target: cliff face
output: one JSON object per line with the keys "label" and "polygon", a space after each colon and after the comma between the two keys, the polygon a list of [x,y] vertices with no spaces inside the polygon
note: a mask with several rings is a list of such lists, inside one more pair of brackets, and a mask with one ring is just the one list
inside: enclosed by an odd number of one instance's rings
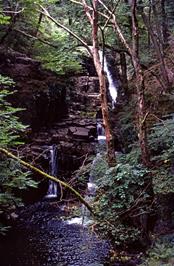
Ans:
{"label": "cliff face", "polygon": [[[38,165],[48,172],[49,165],[48,150],[51,145],[56,144],[58,149],[59,172],[60,177],[69,178],[74,171],[79,168],[86,157],[96,153],[96,115],[100,117],[100,111],[98,88],[98,79],[95,77],[84,76],[70,77],[61,77],[51,72],[43,70],[40,63],[22,54],[11,51],[9,52],[1,50],[0,55],[0,73],[10,77],[15,81],[15,88],[16,92],[9,99],[16,107],[20,107],[26,109],[19,114],[23,123],[29,125],[26,134],[26,144],[21,148],[21,152],[28,161],[33,162]],[[42,196],[47,192],[47,182],[43,182],[39,187],[39,195]],[[30,196],[37,199],[36,195]]]}
{"label": "cliff face", "polygon": [[42,69],[39,62],[27,57],[23,54],[17,52],[9,51],[11,52],[4,51],[3,48],[0,52],[0,73],[4,75],[11,77],[16,83],[15,88],[16,92],[10,99],[15,106],[21,107],[27,109],[20,113],[21,120],[26,124],[27,124],[31,127],[33,131],[37,131],[43,126],[47,126],[53,122],[58,120],[67,115],[67,109],[65,100],[66,98],[66,84],[63,79],[61,79],[54,74],[48,71]]}

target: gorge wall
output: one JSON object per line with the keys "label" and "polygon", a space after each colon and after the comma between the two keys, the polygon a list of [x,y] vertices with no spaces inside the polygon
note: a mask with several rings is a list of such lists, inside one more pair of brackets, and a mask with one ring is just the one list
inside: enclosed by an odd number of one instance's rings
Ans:
{"label": "gorge wall", "polygon": [[[20,118],[24,124],[28,125],[24,137],[26,144],[20,147],[20,151],[26,160],[40,166],[43,170],[48,171],[49,166],[48,155],[49,146],[56,144],[58,149],[59,171],[59,177],[65,179],[70,178],[72,173],[80,167],[86,157],[96,154],[96,116],[100,117],[100,109],[98,89],[98,80],[97,76],[91,77],[85,73],[75,77],[59,76],[52,72],[43,69],[38,61],[32,59],[21,53],[10,51],[6,51],[2,49],[0,53],[0,70],[2,74],[11,77],[15,82],[15,87],[11,89],[16,91],[9,99],[15,107],[25,108],[19,114]],[[34,191],[32,197],[30,191],[30,197],[37,200],[38,195],[42,197],[47,192],[48,182],[45,181],[40,183],[37,193]],[[40,180],[40,176],[35,178]]]}

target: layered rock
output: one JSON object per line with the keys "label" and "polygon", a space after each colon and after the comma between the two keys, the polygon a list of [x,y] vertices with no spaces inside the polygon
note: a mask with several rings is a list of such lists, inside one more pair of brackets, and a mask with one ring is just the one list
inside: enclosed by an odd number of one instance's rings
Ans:
{"label": "layered rock", "polygon": [[[2,49],[0,52],[0,73],[10,77],[15,81],[15,87],[16,93],[11,96],[10,101],[17,107],[26,108],[19,114],[24,123],[29,125],[27,132],[27,144],[21,148],[21,152],[27,160],[42,168],[43,170],[48,171],[49,166],[48,157],[48,150],[51,145],[56,144],[58,149],[59,161],[60,177],[67,178],[81,165],[85,157],[95,153],[96,139],[96,115],[100,109],[98,86],[98,81],[97,77],[82,76],[72,77],[61,77],[52,72],[43,70],[39,62],[30,58],[23,54],[11,51],[7,52]],[[47,189],[47,185],[44,181],[39,194],[43,195]]]}
{"label": "layered rock", "polygon": [[65,80],[59,77],[50,71],[45,71],[41,66],[39,62],[30,58],[25,55],[18,52],[8,51],[1,49],[0,54],[0,74],[11,77],[15,82],[15,94],[11,96],[10,100],[15,106],[20,107],[26,109],[19,113],[20,117],[24,123],[30,125],[33,131],[38,131],[43,126],[48,126],[55,121],[57,121],[67,115],[66,98],[66,88],[67,86]]}

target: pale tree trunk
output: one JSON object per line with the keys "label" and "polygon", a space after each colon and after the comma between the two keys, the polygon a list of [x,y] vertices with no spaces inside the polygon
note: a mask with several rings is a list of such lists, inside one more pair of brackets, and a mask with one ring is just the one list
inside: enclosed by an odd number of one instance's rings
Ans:
{"label": "pale tree trunk", "polygon": [[92,42],[93,46],[92,53],[94,63],[99,80],[100,94],[101,104],[101,108],[104,126],[105,128],[106,141],[107,149],[107,153],[108,165],[111,166],[115,166],[116,164],[115,151],[113,142],[113,138],[109,117],[109,113],[107,99],[106,86],[106,82],[103,67],[101,61],[100,63],[99,51],[98,30],[99,29],[98,22],[98,9],[97,11],[98,5],[98,0],[93,0],[92,3],[92,11],[91,9],[87,4],[85,0],[82,0],[83,4],[86,15],[88,18],[90,22],[92,29]]}
{"label": "pale tree trunk", "polygon": [[120,53],[120,57],[121,73],[121,79],[123,88],[125,93],[129,92],[128,91],[128,82],[127,73],[127,69],[126,56],[124,52],[122,52]]}
{"label": "pale tree trunk", "polygon": [[[141,158],[144,165],[149,166],[150,164],[149,154],[148,149],[147,132],[146,123],[146,110],[145,106],[144,87],[144,79],[142,70],[139,63],[138,64],[136,67],[136,81],[137,97],[137,101],[138,119],[138,136],[141,152]],[[134,62],[135,64],[137,63],[135,62]]]}
{"label": "pale tree trunk", "polygon": [[92,25],[92,32],[93,52],[93,59],[96,70],[98,75],[99,81],[100,91],[101,107],[103,119],[105,129],[107,148],[107,154],[108,162],[109,166],[114,166],[116,163],[115,155],[115,151],[113,143],[113,137],[110,123],[109,118],[109,114],[107,98],[106,87],[106,81],[102,64],[100,61],[99,54],[98,30],[98,15],[97,8],[98,2],[97,0],[93,0],[93,11],[91,23]]}
{"label": "pale tree trunk", "polygon": [[101,99],[101,107],[104,125],[106,134],[107,154],[108,162],[109,166],[113,166],[116,165],[115,151],[113,143],[113,137],[109,119],[109,115],[107,99],[106,92],[106,82],[104,73],[102,65],[100,61],[99,54],[98,30],[98,12],[97,10],[98,0],[93,0],[92,3],[92,7],[88,6],[86,2],[86,0],[82,0],[82,4],[84,8],[86,16],[88,18],[92,28],[92,37],[93,49],[91,49],[84,39],[81,38],[68,28],[61,23],[55,20],[48,12],[44,7],[40,5],[41,9],[42,9],[41,13],[46,16],[52,21],[59,27],[63,29],[82,44],[87,50],[92,57],[93,59],[96,70],[99,80],[100,91]]}

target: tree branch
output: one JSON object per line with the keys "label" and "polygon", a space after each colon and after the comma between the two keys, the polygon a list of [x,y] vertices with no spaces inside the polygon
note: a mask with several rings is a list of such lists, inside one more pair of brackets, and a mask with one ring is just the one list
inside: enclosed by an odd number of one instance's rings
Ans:
{"label": "tree branch", "polygon": [[10,11],[6,10],[2,11],[3,13],[7,13],[7,15],[10,14],[18,14],[24,11],[24,8],[20,9],[22,10],[16,11],[12,11],[8,10]]}
{"label": "tree branch", "polygon": [[13,30],[24,35],[25,36],[31,38],[35,40],[37,40],[41,42],[54,48],[58,48],[59,47],[47,41],[35,36],[31,35],[30,34],[18,29],[16,29],[14,28]]}
{"label": "tree branch", "polygon": [[86,48],[90,55],[92,55],[91,49],[90,48],[87,43],[72,31],[70,29],[63,25],[59,22],[54,19],[43,6],[40,5],[40,6],[43,11],[40,11],[40,13],[41,13],[47,17],[52,21],[59,27],[63,29],[67,32],[77,40]]}
{"label": "tree branch", "polygon": [[92,8],[87,5],[85,0],[82,0],[83,5],[86,15],[88,18],[92,26],[92,20],[93,22],[92,17],[90,14],[89,10],[93,10],[93,8]]}
{"label": "tree branch", "polygon": [[[107,19],[110,17],[105,14],[99,11],[98,10],[98,14],[99,14],[105,18]],[[73,3],[78,4],[82,6],[83,6],[83,3],[79,2],[75,0],[69,0]],[[93,8],[89,6],[88,5],[88,9],[91,11],[93,11]]]}
{"label": "tree branch", "polygon": [[122,32],[119,25],[118,25],[115,15],[103,2],[104,1],[99,0],[99,2],[105,9],[109,14],[110,15],[112,15],[112,22],[114,30],[116,31],[119,36],[120,40],[123,44],[130,54],[132,54],[132,50],[123,34],[122,33]]}
{"label": "tree branch", "polygon": [[112,16],[114,13],[120,1],[121,0],[117,0],[119,1],[115,4],[115,6],[108,17],[104,25],[103,30],[104,32],[104,30],[108,24],[112,17]]}

